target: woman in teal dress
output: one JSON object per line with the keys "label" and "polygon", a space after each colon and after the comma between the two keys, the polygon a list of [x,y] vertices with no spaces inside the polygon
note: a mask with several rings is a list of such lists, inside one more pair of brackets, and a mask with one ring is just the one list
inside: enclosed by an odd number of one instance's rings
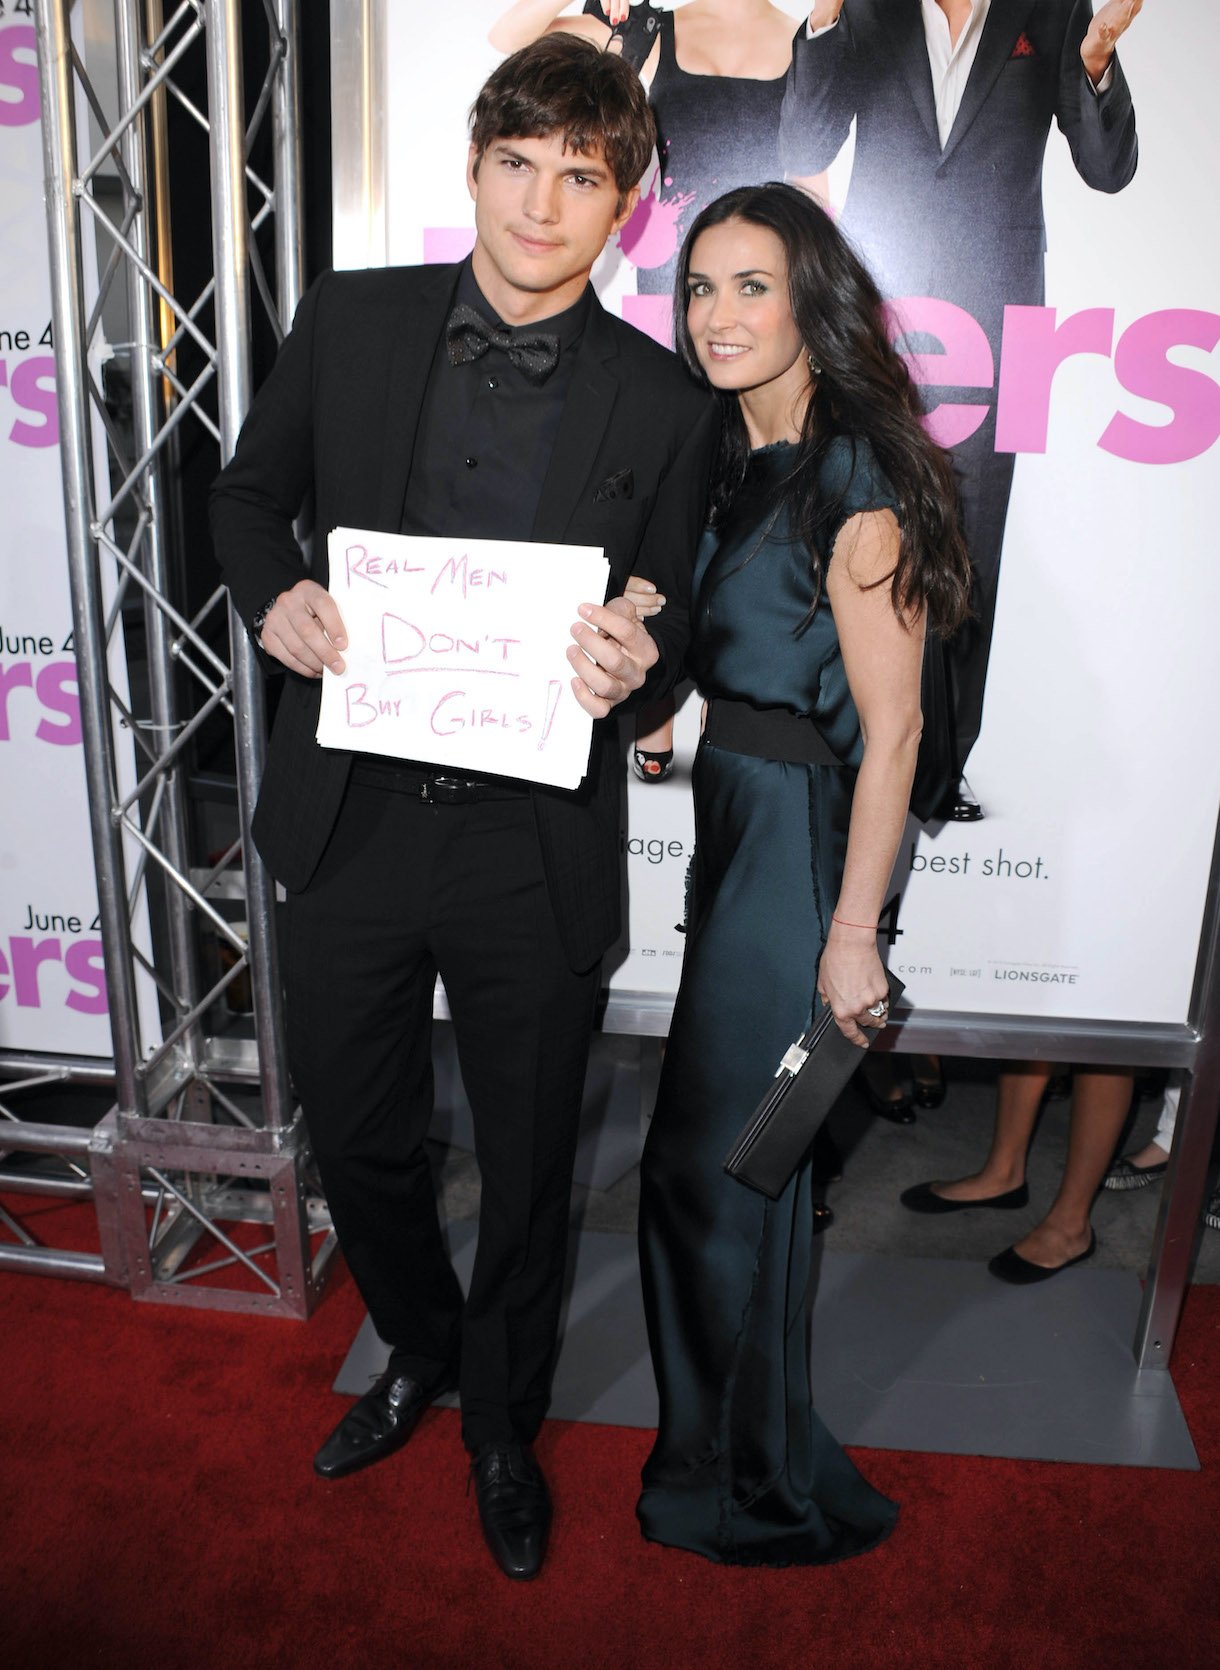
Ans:
{"label": "woman in teal dress", "polygon": [[696,561],[688,668],[709,704],[694,770],[697,857],[685,963],[642,1171],[641,1256],[649,1337],[660,1397],[659,1436],[645,1466],[638,1513],[645,1536],[731,1564],[827,1563],[873,1547],[890,1532],[898,1509],[865,1481],[812,1410],[809,1371],[813,1205],[808,1161],[774,1203],[724,1174],[721,1163],[788,1046],[810,1023],[816,1002],[829,1003],[843,1032],[862,1045],[865,1027],[884,1025],[886,982],[876,946],[876,924],[905,820],[920,734],[920,671],[925,623],[947,631],[964,615],[969,570],[956,524],[951,466],[922,429],[917,395],[885,332],[881,300],[869,276],[828,217],[798,189],[776,184],[729,192],[699,215],[681,252],[677,344],[692,371],[722,394],[726,428],[712,489],[711,524]]}

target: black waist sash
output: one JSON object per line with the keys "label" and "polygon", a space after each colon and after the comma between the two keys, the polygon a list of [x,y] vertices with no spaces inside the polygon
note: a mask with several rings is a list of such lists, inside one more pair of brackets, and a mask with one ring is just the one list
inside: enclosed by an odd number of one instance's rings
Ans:
{"label": "black waist sash", "polygon": [[713,697],[709,702],[704,735],[711,744],[731,752],[788,763],[843,766],[811,719],[778,708],[758,709],[745,702]]}

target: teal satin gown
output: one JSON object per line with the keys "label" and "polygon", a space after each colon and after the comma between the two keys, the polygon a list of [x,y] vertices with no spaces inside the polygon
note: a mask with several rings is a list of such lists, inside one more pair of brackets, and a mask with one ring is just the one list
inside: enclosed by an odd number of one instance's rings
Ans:
{"label": "teal satin gown", "polygon": [[[702,741],[693,767],[697,854],[687,948],[655,1111],[642,1162],[640,1237],[646,1315],[660,1401],[658,1438],[645,1466],[638,1513],[645,1537],[733,1564],[825,1563],[870,1549],[890,1532],[898,1509],[866,1482],[812,1410],[809,1368],[813,1205],[808,1161],[776,1202],[727,1177],[721,1164],[786,1049],[811,1021],[818,964],[841,878],[861,734],[825,592],[809,619],[815,591],[804,545],[790,538],[778,491],[797,454],[783,443],[755,451],[729,521],[705,538],[697,559],[690,670],[702,692],[812,716],[843,766],[799,765],[739,755]],[[826,454],[818,487],[840,511],[828,532],[827,547],[848,515],[896,502],[867,448],[839,436]]]}

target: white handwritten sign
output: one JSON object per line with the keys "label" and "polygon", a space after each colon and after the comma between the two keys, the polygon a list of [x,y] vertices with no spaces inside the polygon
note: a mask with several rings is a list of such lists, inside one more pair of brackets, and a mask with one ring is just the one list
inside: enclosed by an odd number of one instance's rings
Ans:
{"label": "white handwritten sign", "polygon": [[325,746],[390,755],[480,774],[490,773],[575,789],[587,770],[593,722],[572,695],[566,650],[579,603],[604,600],[610,569],[599,548],[503,541],[401,536],[340,528],[329,534],[330,588],[348,635],[344,674],[324,673],[317,741]]}

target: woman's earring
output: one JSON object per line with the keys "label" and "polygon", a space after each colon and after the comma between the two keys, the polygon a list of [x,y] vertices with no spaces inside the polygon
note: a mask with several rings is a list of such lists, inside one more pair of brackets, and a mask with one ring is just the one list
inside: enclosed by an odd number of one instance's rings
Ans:
{"label": "woman's earring", "polygon": [[808,351],[806,356],[810,371],[814,376],[818,376],[822,375],[822,368],[816,361],[812,352]]}

